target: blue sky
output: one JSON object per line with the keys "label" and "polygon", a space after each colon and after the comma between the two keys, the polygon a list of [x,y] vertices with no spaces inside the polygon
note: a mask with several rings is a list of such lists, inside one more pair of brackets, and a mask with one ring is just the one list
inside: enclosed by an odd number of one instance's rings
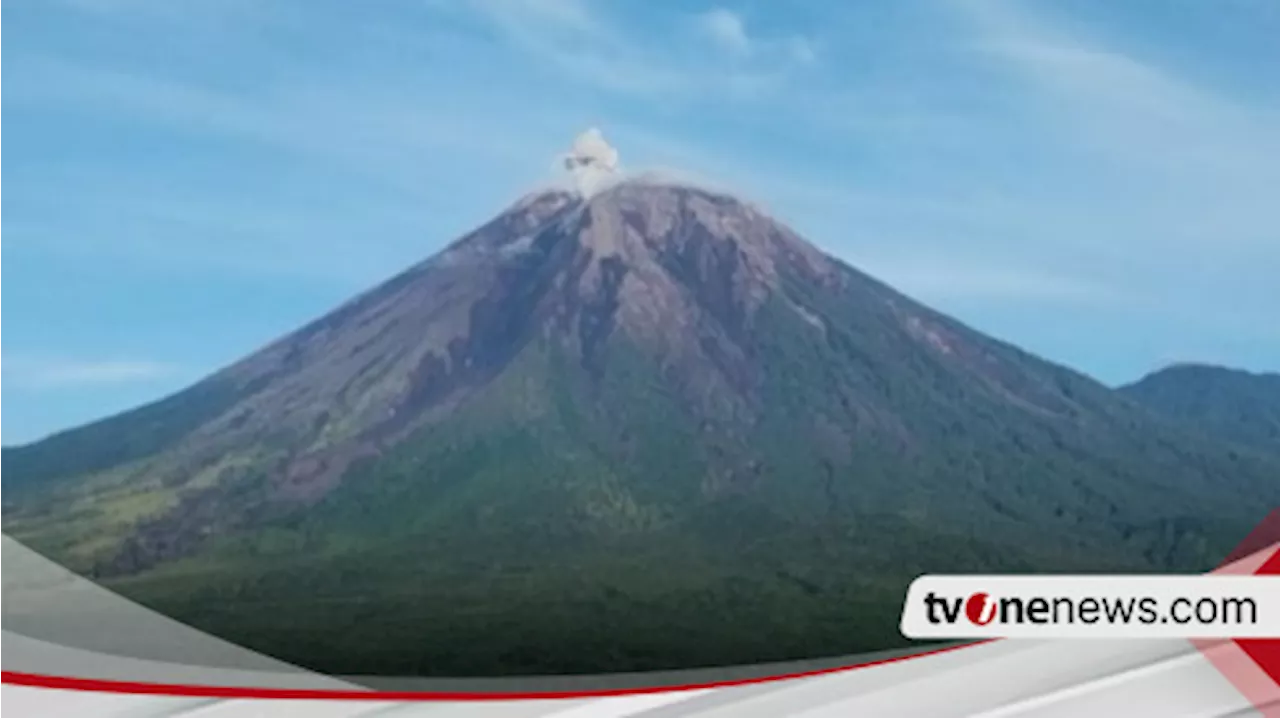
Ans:
{"label": "blue sky", "polygon": [[763,205],[828,251],[983,330],[1114,384],[1175,360],[1209,361],[1262,370],[1280,369],[1280,43],[1280,4],[1269,0],[1081,0],[1073,3],[934,0],[879,2],[456,0],[349,2],[230,0],[10,0],[5,5],[3,122],[11,129],[3,228],[6,243],[3,441],[24,441],[158,397],[240,357],[453,240],[550,175],[553,158],[584,128],[599,126],[629,169],[675,168],[730,188]]}

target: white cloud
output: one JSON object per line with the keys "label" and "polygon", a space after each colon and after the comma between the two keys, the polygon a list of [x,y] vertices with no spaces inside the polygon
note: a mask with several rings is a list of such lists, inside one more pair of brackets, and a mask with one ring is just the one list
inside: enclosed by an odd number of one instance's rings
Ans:
{"label": "white cloud", "polygon": [[610,185],[616,180],[619,167],[617,150],[606,141],[598,128],[591,127],[576,138],[571,149],[563,158],[563,166],[570,174],[579,193],[585,196],[590,196]]}
{"label": "white cloud", "polygon": [[150,360],[125,359],[86,360],[54,357],[20,356],[0,358],[0,367],[4,381],[12,387],[27,389],[52,389],[137,383],[170,378],[179,372],[178,367],[168,363]]}
{"label": "white cloud", "polygon": [[710,39],[724,50],[734,54],[743,55],[750,53],[752,46],[752,41],[746,31],[744,22],[739,15],[725,8],[714,8],[698,16],[698,22],[701,29]]}

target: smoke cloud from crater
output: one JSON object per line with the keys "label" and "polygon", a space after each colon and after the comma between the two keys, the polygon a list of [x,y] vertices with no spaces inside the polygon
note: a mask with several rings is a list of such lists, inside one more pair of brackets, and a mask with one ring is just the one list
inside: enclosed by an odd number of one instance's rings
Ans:
{"label": "smoke cloud from crater", "polygon": [[589,197],[613,183],[619,176],[619,158],[617,150],[606,141],[599,129],[593,127],[580,134],[575,140],[570,151],[563,156],[563,167],[571,174],[576,189],[585,197]]}

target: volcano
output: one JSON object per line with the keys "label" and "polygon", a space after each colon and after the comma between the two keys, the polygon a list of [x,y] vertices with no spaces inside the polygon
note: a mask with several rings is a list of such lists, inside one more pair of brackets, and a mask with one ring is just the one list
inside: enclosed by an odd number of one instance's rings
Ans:
{"label": "volcano", "polygon": [[583,157],[570,164],[594,171],[591,187],[535,192],[420,264],[186,390],[152,404],[3,453],[6,534],[104,585],[187,623],[294,663],[342,674],[451,675],[579,673],[718,665],[845,654],[902,644],[896,625],[906,584],[922,572],[1199,570],[1210,567],[1280,499],[1280,464],[1272,454],[1199,435],[1079,373],[983,335],[829,256],[748,202],[698,186],[615,173],[616,155],[606,167]]}

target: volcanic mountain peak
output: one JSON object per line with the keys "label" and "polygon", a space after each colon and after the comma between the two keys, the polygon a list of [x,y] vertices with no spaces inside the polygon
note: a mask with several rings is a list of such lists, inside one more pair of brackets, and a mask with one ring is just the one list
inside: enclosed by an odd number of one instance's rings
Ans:
{"label": "volcanic mountain peak", "polygon": [[834,264],[825,254],[755,206],[733,195],[655,175],[628,177],[586,200],[581,210],[583,217],[578,239],[598,261],[612,256],[635,268],[656,264],[669,273],[679,261],[694,261],[699,277],[714,264],[733,263],[733,268],[721,267],[741,279],[773,286],[778,281],[779,263],[793,264],[813,279],[829,278],[834,271]]}
{"label": "volcanic mountain peak", "polygon": [[[805,312],[780,289],[782,274],[816,281],[835,274],[835,263],[756,209],[729,196],[681,184],[639,178],[622,180],[588,197],[561,189],[532,193],[437,254],[214,376],[235,386],[239,398],[170,447],[164,460],[174,476],[218,469],[219,458],[234,454],[254,464],[266,461],[261,446],[290,445],[280,459],[279,496],[318,498],[334,486],[351,462],[421,426],[441,420],[500,375],[534,343],[557,347],[596,375],[604,371],[606,347],[620,341],[669,371],[698,413],[714,413],[749,400],[754,373],[746,337],[758,309],[773,296]],[[822,322],[810,312],[806,322]]]}

